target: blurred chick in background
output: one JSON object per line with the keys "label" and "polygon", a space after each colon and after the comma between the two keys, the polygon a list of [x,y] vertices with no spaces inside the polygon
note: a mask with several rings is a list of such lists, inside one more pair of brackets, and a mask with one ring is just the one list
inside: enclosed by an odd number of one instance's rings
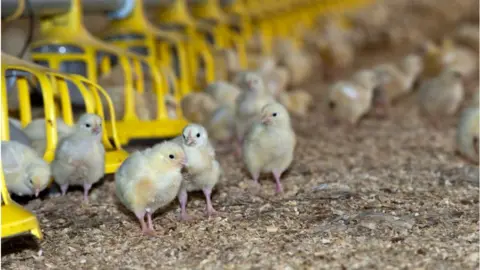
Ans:
{"label": "blurred chick in background", "polygon": [[[32,148],[40,155],[43,156],[45,152],[46,148],[46,131],[45,127],[46,123],[44,118],[40,118],[31,121],[23,130],[27,136],[31,141]],[[56,118],[57,130],[57,137],[58,141],[59,141],[74,132],[74,128],[66,124],[61,118]]]}
{"label": "blurred chick in background", "polygon": [[253,178],[254,182],[258,184],[258,179],[261,173],[273,173],[276,183],[276,193],[284,192],[280,180],[282,173],[289,167],[293,160],[293,155],[296,144],[296,138],[290,120],[290,116],[284,106],[278,103],[271,103],[264,106],[259,114],[260,118],[256,120],[254,124],[249,129],[245,137],[243,144],[243,159],[249,172]]}
{"label": "blurred chick in background", "polygon": [[94,114],[85,113],[80,118],[75,125],[73,132],[60,140],[55,152],[55,159],[51,162],[52,174],[56,183],[60,186],[62,195],[65,195],[69,186],[74,185],[82,185],[84,189],[84,201],[88,201],[88,193],[93,184],[97,182],[104,176],[105,164],[105,150],[102,141],[102,120],[98,115]]}
{"label": "blurred chick in background", "polygon": [[278,98],[278,102],[285,106],[288,111],[298,116],[306,116],[309,110],[313,103],[313,99],[311,95],[306,91],[301,89],[289,91],[280,94]]}
{"label": "blurred chick in background", "polygon": [[335,123],[339,121],[348,123],[351,125],[356,125],[362,116],[368,113],[371,108],[374,97],[374,90],[378,85],[377,75],[373,71],[364,69],[354,73],[350,80],[344,81],[339,81],[330,86],[327,100],[328,106],[329,121]]}
{"label": "blurred chick in background", "polygon": [[205,90],[206,93],[212,96],[219,106],[226,106],[234,110],[236,100],[240,94],[241,90],[235,85],[224,81],[217,81],[207,86]]}
{"label": "blurred chick in background", "polygon": [[419,88],[419,103],[421,112],[431,120],[433,125],[438,127],[439,122],[442,117],[452,115],[457,111],[464,97],[464,88],[462,82],[462,77],[461,73],[455,70],[447,70],[444,71],[437,77],[424,81]]}
{"label": "blurred chick in background", "polygon": [[[176,197],[180,188],[183,178],[181,172],[182,168],[187,162],[183,148],[174,142],[164,142],[142,151],[138,151],[131,154],[122,164],[115,174],[115,179],[116,195],[125,207],[134,213],[141,225],[142,233],[149,235],[155,235],[152,219],[152,214],[160,208],[170,204]],[[147,223],[145,223],[145,216],[147,216]]]}
{"label": "blurred chick in background", "polygon": [[218,108],[218,104],[211,95],[203,92],[193,92],[183,97],[181,101],[181,106],[184,117],[191,122],[200,124],[204,125],[208,120],[213,112]]}
{"label": "blurred chick in background", "polygon": [[39,193],[46,188],[50,181],[50,166],[31,148],[25,145],[15,141],[1,141],[1,161],[6,184],[8,191],[20,196],[31,195],[38,197]]}

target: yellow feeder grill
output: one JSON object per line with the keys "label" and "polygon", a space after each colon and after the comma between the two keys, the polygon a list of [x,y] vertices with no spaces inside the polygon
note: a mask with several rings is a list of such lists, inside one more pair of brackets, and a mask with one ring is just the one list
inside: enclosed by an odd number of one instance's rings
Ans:
{"label": "yellow feeder grill", "polygon": [[189,73],[190,72],[187,61],[186,38],[181,34],[163,31],[155,28],[147,19],[144,13],[143,0],[137,0],[132,3],[131,11],[127,16],[119,15],[113,16],[102,38],[118,47],[141,54],[148,58],[151,62],[156,64],[160,69],[172,67],[175,72],[182,96],[188,94],[191,89]]}
{"label": "yellow feeder grill", "polygon": [[160,6],[151,13],[153,22],[161,29],[171,32],[180,32],[188,37],[187,47],[188,55],[188,60],[190,72],[190,81],[195,90],[199,90],[203,86],[198,82],[198,78],[201,74],[203,68],[204,76],[200,77],[208,84],[212,83],[215,79],[215,72],[214,61],[212,52],[213,48],[204,37],[206,30],[193,19],[190,15],[187,8],[186,0],[176,0],[169,4]]}
{"label": "yellow feeder grill", "polygon": [[[68,89],[68,83],[75,85],[80,91],[85,102],[87,112],[99,114],[103,120],[103,105],[100,99],[101,95],[107,102],[107,108],[114,119],[113,105],[105,90],[82,77],[78,75],[67,75],[54,72],[50,69],[35,65],[2,53],[2,70],[5,77],[14,70],[17,74],[16,82],[19,93],[20,109],[20,118],[22,126],[26,126],[32,121],[28,87],[28,83],[22,74],[32,74],[39,83],[43,97],[45,114],[46,138],[46,150],[44,154],[44,158],[47,162],[51,162],[54,158],[55,148],[57,144],[56,120],[57,116],[54,109],[54,97],[58,98],[61,106],[60,110],[64,121],[68,125],[73,125],[73,119],[70,95]],[[102,141],[106,150],[105,165],[105,174],[114,173],[129,154],[121,148],[116,130],[115,121],[113,121],[109,128],[104,127],[103,137]],[[2,136],[8,135],[5,130],[3,129]],[[8,104],[3,107],[8,109]]]}
{"label": "yellow feeder grill", "polygon": [[192,0],[187,2],[191,13],[196,20],[196,22],[211,44],[215,46],[216,49],[235,49],[241,68],[246,68],[248,61],[246,51],[246,41],[241,34],[231,30],[228,25],[232,19],[225,14],[220,7],[219,0]]}
{"label": "yellow feeder grill", "polygon": [[[169,118],[166,111],[165,98],[167,94],[163,91],[168,88],[168,82],[166,76],[160,77],[160,72],[157,68],[155,63],[142,56],[111,45],[96,39],[86,31],[82,23],[82,10],[79,0],[72,0],[69,12],[65,14],[53,16],[47,19],[41,20],[42,39],[32,45],[32,58],[38,63],[63,72],[74,73],[86,76],[91,82],[98,82],[99,73],[109,73],[113,61],[117,61],[124,70],[125,102],[124,118],[106,122],[107,129],[112,129],[115,123],[119,140],[122,145],[133,139],[141,139],[165,137],[172,137],[178,135],[187,123],[183,117],[179,106],[177,106],[176,118]],[[153,80],[153,90],[157,97],[157,115],[155,119],[149,120],[140,120],[135,113],[134,87],[138,92],[143,93],[144,89],[144,67],[150,74]],[[179,105],[182,94],[175,88],[174,98]],[[79,96],[75,101],[71,91],[70,96],[72,103],[78,103]],[[132,70],[137,76],[136,84],[134,84]]]}

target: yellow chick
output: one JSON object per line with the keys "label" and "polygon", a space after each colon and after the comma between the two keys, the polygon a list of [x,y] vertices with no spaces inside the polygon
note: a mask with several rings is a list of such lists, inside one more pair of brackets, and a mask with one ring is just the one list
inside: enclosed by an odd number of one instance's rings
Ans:
{"label": "yellow chick", "polygon": [[49,183],[51,174],[49,165],[32,149],[25,145],[15,141],[1,141],[1,161],[6,184],[8,191],[20,196],[29,195],[34,195],[38,197],[39,193],[46,188]]}
{"label": "yellow chick", "polygon": [[349,44],[340,39],[327,39],[323,38],[317,40],[317,44],[321,58],[325,68],[325,76],[328,78],[336,78],[340,76],[345,72],[346,68],[351,66],[354,60],[354,48]]}
{"label": "yellow chick", "polygon": [[312,96],[307,92],[300,89],[295,90],[283,93],[280,94],[278,100],[282,105],[286,107],[288,111],[294,114],[301,116],[305,116],[307,113],[313,102]]}
{"label": "yellow chick", "polygon": [[437,124],[436,119],[440,118],[441,116],[452,115],[457,111],[464,97],[464,88],[462,82],[462,77],[459,72],[452,70],[445,70],[439,76],[423,82],[419,88],[419,103],[421,112],[433,120],[435,125]]}
{"label": "yellow chick", "polygon": [[274,101],[274,97],[270,96],[260,75],[254,72],[249,72],[244,74],[243,80],[241,80],[240,84],[244,91],[239,96],[236,101],[236,108],[235,115],[236,123],[235,127],[237,140],[240,144],[243,140],[243,136],[263,107],[267,104]]}
{"label": "yellow chick", "polygon": [[102,120],[98,115],[94,114],[85,113],[79,119],[75,125],[74,132],[60,140],[55,152],[55,159],[51,162],[52,174],[56,183],[61,187],[62,196],[66,194],[67,190],[70,185],[83,185],[84,191],[84,200],[88,202],[88,193],[92,185],[100,180],[104,176],[105,164],[105,150],[102,141]]}
{"label": "yellow chick", "polygon": [[293,155],[296,142],[296,137],[290,122],[290,117],[285,107],[278,103],[270,103],[263,107],[260,114],[261,120],[254,123],[249,130],[243,143],[243,159],[249,172],[252,176],[255,183],[258,183],[260,173],[272,172],[276,182],[276,192],[278,193],[283,191],[282,185],[280,181],[281,175],[290,165],[293,159]]}
{"label": "yellow chick", "polygon": [[219,106],[227,106],[234,109],[236,100],[240,94],[241,90],[235,85],[224,81],[219,81],[209,85],[205,90],[205,92],[212,96]]}
{"label": "yellow chick", "polygon": [[[150,235],[155,235],[152,220],[152,215],[156,210],[169,204],[176,198],[183,179],[181,172],[182,167],[187,163],[186,157],[182,147],[173,142],[163,142],[145,150],[132,153],[122,164],[115,174],[115,179],[116,195],[126,208],[133,212],[138,219],[141,225],[142,233]],[[146,214],[148,225],[145,221]]]}
{"label": "yellow chick", "polygon": [[177,137],[175,141],[180,141],[188,161],[186,168],[186,173],[187,175],[183,181],[178,194],[178,197],[181,208],[181,219],[186,220],[190,219],[186,211],[186,207],[188,196],[188,192],[200,190],[204,193],[206,200],[206,212],[209,217],[217,213],[213,207],[211,201],[211,192],[220,178],[221,170],[219,163],[215,158],[215,153],[214,149],[210,143],[206,129],[202,126],[197,124],[190,124],[184,128],[181,136]]}
{"label": "yellow chick", "polygon": [[412,91],[415,80],[416,81],[422,70],[422,62],[420,57],[412,54],[406,57],[397,65],[388,63],[379,65],[374,68],[374,70],[377,74],[384,97],[387,104],[383,105],[389,106],[394,101]]}
{"label": "yellow chick", "polygon": [[282,57],[279,61],[279,65],[285,67],[288,71],[289,84],[292,86],[297,86],[304,82],[311,75],[312,71],[312,62],[310,58],[306,52],[297,49],[289,52]]}
{"label": "yellow chick", "polygon": [[374,96],[374,90],[378,85],[376,74],[370,70],[360,70],[354,74],[350,80],[346,81],[340,81],[334,84],[330,87],[327,100],[328,104],[328,111],[331,121],[335,122],[340,121],[346,122],[352,125],[357,124],[360,118],[369,112]]}
{"label": "yellow chick", "polygon": [[180,103],[184,117],[191,122],[202,124],[204,124],[210,116],[213,111],[218,108],[218,104],[213,97],[206,93],[202,92],[194,92],[184,96]]}
{"label": "yellow chick", "polygon": [[[23,130],[28,137],[31,141],[31,146],[39,155],[43,156],[45,152],[46,148],[46,132],[45,127],[46,123],[44,118],[39,118],[41,119],[36,119],[30,122]],[[57,118],[57,132],[58,140],[60,140],[71,134],[75,130],[71,126],[67,125],[61,118]]]}
{"label": "yellow chick", "polygon": [[461,114],[457,128],[456,135],[456,140],[457,150],[462,156],[466,158],[473,163],[478,164],[479,160],[479,132],[480,112],[478,107],[471,107],[465,109]]}

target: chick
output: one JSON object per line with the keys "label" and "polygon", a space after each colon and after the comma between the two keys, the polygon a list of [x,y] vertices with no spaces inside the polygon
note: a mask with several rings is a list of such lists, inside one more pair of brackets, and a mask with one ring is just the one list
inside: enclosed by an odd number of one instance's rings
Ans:
{"label": "chick", "polygon": [[352,76],[351,80],[347,81],[340,81],[334,84],[330,87],[327,100],[328,104],[328,114],[329,112],[331,122],[343,121],[353,125],[357,124],[360,118],[366,114],[370,110],[374,96],[374,89],[378,86],[378,82],[375,72],[368,70],[360,70]]}
{"label": "chick", "polygon": [[471,107],[465,109],[462,113],[460,117],[458,127],[457,125],[456,138],[457,150],[462,156],[475,163],[479,163],[479,133],[480,111],[478,107]]}
{"label": "chick", "polygon": [[260,114],[261,121],[256,121],[251,127],[246,135],[243,145],[243,159],[249,172],[252,176],[255,183],[258,183],[260,173],[272,172],[276,182],[276,192],[282,192],[283,190],[280,180],[282,174],[290,165],[293,159],[293,154],[296,143],[296,137],[290,122],[290,117],[285,107],[278,103],[270,103],[263,107]]}
{"label": "chick", "polygon": [[51,166],[52,170],[52,175],[55,181],[61,188],[62,195],[65,195],[69,185],[83,185],[84,191],[84,200],[88,202],[88,193],[92,185],[97,182],[103,177],[105,168],[105,150],[101,140],[102,138],[102,120],[98,115],[86,113],[81,116],[75,125],[74,132],[60,140],[55,152],[55,158],[52,162]]}
{"label": "chick", "polygon": [[233,109],[235,106],[235,102],[241,91],[237,86],[224,81],[218,81],[207,86],[205,92],[212,96],[219,106],[227,106]]}
{"label": "chick", "polygon": [[300,89],[289,91],[290,92],[281,93],[278,99],[279,102],[286,107],[288,111],[294,114],[301,116],[305,116],[307,113],[313,102],[312,97],[309,93]]}
{"label": "chick", "polygon": [[[28,137],[31,141],[33,149],[40,155],[44,155],[46,148],[46,140],[45,119],[43,118],[32,120],[23,130]],[[71,134],[74,130],[71,126],[67,125],[61,118],[57,118],[56,123],[57,121],[57,135],[59,141],[65,137]]]}
{"label": "chick", "polygon": [[9,118],[9,134],[10,140],[15,141],[16,141],[25,145],[31,147],[32,143],[30,139],[22,129],[21,123],[17,120],[13,118]]}
{"label": "chick", "polygon": [[286,91],[290,78],[289,70],[285,67],[274,67],[273,69],[268,71],[262,70],[258,71],[261,75],[265,83],[267,89],[272,96],[277,97],[282,93]]}
{"label": "chick", "polygon": [[220,178],[221,170],[219,163],[215,159],[215,152],[209,141],[207,131],[203,126],[196,124],[190,124],[184,128],[181,136],[178,137],[174,140],[180,141],[188,161],[186,168],[187,175],[183,181],[178,196],[179,202],[181,206],[181,219],[185,220],[190,219],[186,211],[186,207],[188,196],[187,192],[202,190],[206,199],[206,211],[208,216],[216,214],[216,210],[213,207],[211,201],[211,192]]}
{"label": "chick", "polygon": [[419,91],[419,103],[421,111],[424,114],[434,122],[432,122],[436,127],[438,124],[438,120],[443,116],[453,115],[459,107],[464,97],[464,88],[462,82],[462,76],[458,71],[450,70],[445,70],[439,76],[423,82],[420,86]]}
{"label": "chick", "polygon": [[285,67],[288,71],[289,84],[292,86],[297,86],[302,83],[310,76],[312,69],[312,62],[309,56],[303,51],[297,49],[289,52],[282,57],[279,61],[279,65]]}
{"label": "chick", "polygon": [[218,107],[218,103],[214,99],[213,97],[206,93],[202,92],[194,92],[187,95],[182,98],[181,102],[181,106],[184,117],[191,122],[202,124],[204,124],[210,116],[213,111]]}
{"label": "chick", "polygon": [[[155,235],[152,220],[152,215],[156,210],[169,204],[176,198],[183,179],[181,172],[182,167],[187,163],[185,154],[181,146],[172,142],[163,142],[145,150],[132,153],[122,164],[115,174],[116,195],[126,208],[133,212],[140,222],[143,234]],[[144,223],[146,214],[148,224]]]}
{"label": "chick", "polygon": [[32,149],[25,145],[15,141],[1,141],[1,157],[3,170],[8,191],[20,196],[27,195],[34,195],[38,197],[39,193],[46,188],[49,183],[51,174],[49,165]]}
{"label": "chick", "polygon": [[216,109],[208,120],[205,127],[208,131],[209,136],[215,144],[216,148],[219,148],[216,146],[226,146],[230,144],[234,141],[235,137],[235,111],[230,108],[226,106],[221,106]]}
{"label": "chick", "polygon": [[[243,79],[239,82],[244,91],[239,96],[236,101],[235,122],[235,128],[237,140],[239,144],[238,146],[242,144],[243,138],[245,133],[263,107],[270,102],[274,102],[274,98],[267,93],[264,82],[258,73],[249,72],[244,74]],[[237,154],[240,154],[241,149],[237,148]]]}
{"label": "chick", "polygon": [[333,79],[338,77],[342,75],[345,71],[347,67],[351,66],[354,60],[355,53],[353,48],[351,44],[345,42],[341,39],[333,39],[335,38],[328,39],[325,38],[317,40],[317,46],[319,50],[320,55],[325,68],[325,75],[327,79]]}
{"label": "chick", "polygon": [[414,83],[422,70],[422,63],[420,57],[412,54],[403,59],[398,66],[390,63],[378,65],[374,69],[378,77],[382,91],[384,91],[383,95],[385,104],[382,105],[389,107],[392,102],[405,95],[410,92],[413,88]]}

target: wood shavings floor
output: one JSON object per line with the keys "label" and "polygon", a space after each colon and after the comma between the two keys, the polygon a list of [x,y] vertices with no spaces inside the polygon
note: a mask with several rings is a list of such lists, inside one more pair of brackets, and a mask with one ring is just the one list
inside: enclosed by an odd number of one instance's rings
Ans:
{"label": "wood shavings floor", "polygon": [[[456,116],[446,119],[440,130],[431,129],[419,116],[412,96],[395,106],[390,120],[365,119],[355,131],[342,127],[326,127],[323,109],[319,104],[307,118],[293,120],[298,139],[295,163],[283,179],[285,194],[281,196],[274,195],[274,181],[270,176],[262,178],[262,191],[255,191],[241,163],[232,156],[221,156],[220,161],[225,171],[225,177],[213,197],[214,206],[226,216],[206,220],[203,215],[205,203],[201,194],[189,198],[188,210],[199,219],[189,223],[178,222],[179,207],[177,202],[154,217],[154,224],[161,236],[152,238],[142,236],[136,218],[119,206],[115,197],[113,179],[109,177],[92,190],[89,205],[82,205],[82,191],[70,191],[65,197],[45,198],[31,201],[25,206],[36,213],[40,221],[45,237],[39,246],[27,239],[18,238],[2,244],[2,266],[6,269],[266,269],[475,269],[479,267],[479,236],[478,167],[469,165],[454,154],[454,140]],[[324,84],[312,82],[306,86],[320,105]]]}

